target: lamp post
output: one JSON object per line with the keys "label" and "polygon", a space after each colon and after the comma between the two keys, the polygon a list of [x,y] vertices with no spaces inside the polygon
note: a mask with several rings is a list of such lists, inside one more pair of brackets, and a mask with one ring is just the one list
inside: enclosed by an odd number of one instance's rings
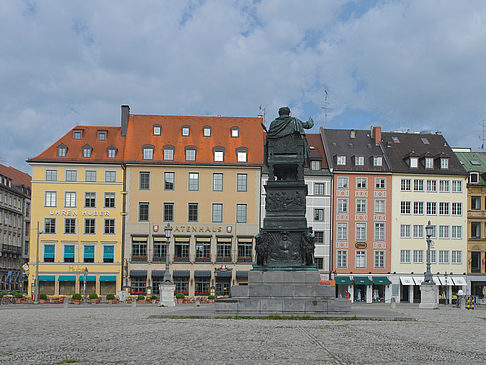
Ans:
{"label": "lamp post", "polygon": [[36,262],[36,271],[35,275],[34,294],[34,300],[35,304],[39,304],[39,244],[40,236],[43,232],[39,229],[39,222],[37,222],[37,241]]}
{"label": "lamp post", "polygon": [[165,230],[166,244],[166,251],[165,270],[163,279],[164,283],[170,283],[171,285],[172,281],[171,276],[169,272],[169,247],[172,230],[172,229],[169,223],[167,223],[167,226],[163,229]]}
{"label": "lamp post", "polygon": [[425,274],[424,283],[429,284],[433,284],[433,279],[431,271],[431,252],[430,250],[432,241],[431,238],[433,231],[433,227],[429,219],[428,223],[425,228],[426,234],[427,249],[426,260],[426,270]]}
{"label": "lamp post", "polygon": [[169,248],[170,240],[172,229],[168,222],[165,228],[166,244],[166,253],[165,270],[164,274],[163,281],[159,286],[160,298],[159,305],[171,307],[175,305],[174,297],[175,285],[172,281],[171,276],[169,272]]}

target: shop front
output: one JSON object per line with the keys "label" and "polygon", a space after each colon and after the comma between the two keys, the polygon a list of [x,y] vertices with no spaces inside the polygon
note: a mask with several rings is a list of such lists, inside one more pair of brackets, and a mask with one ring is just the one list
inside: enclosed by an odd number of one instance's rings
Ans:
{"label": "shop front", "polygon": [[58,279],[59,285],[59,295],[64,295],[68,296],[74,294],[75,292],[75,286],[76,276],[74,275],[59,275]]}

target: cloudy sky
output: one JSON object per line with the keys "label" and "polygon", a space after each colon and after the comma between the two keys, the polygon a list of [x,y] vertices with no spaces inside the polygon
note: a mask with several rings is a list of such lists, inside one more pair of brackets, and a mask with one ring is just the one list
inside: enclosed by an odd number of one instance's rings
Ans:
{"label": "cloudy sky", "polygon": [[[293,115],[305,120],[311,115],[316,122],[315,133],[321,125],[330,128],[367,128],[371,125],[381,125],[384,130],[441,130],[452,146],[466,146],[478,150],[481,145],[482,123],[486,118],[486,1],[418,1],[230,0],[184,1],[180,0],[128,1],[70,1],[0,0],[0,162],[30,172],[25,160],[40,153],[75,125],[120,125],[120,105],[129,104],[133,114],[257,116],[260,104],[264,107],[267,124],[274,119],[280,106],[290,105]],[[324,90],[328,91],[328,117],[324,116]]]}

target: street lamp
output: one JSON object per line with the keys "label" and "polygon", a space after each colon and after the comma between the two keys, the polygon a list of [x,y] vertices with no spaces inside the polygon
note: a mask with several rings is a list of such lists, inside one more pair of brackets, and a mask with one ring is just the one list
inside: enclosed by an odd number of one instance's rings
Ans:
{"label": "street lamp", "polygon": [[39,228],[39,222],[37,222],[37,243],[36,262],[36,266],[34,294],[34,300],[35,304],[39,304],[39,246],[40,234],[44,233]]}
{"label": "street lamp", "polygon": [[430,220],[429,219],[428,223],[425,228],[426,234],[427,249],[426,260],[426,270],[425,274],[424,283],[429,284],[433,284],[433,279],[431,271],[431,252],[430,250],[432,241],[431,238],[433,231],[434,227],[431,224]]}
{"label": "street lamp", "polygon": [[163,279],[164,283],[166,283],[171,284],[172,282],[171,276],[169,272],[169,247],[172,230],[172,229],[169,223],[167,223],[167,226],[163,229],[165,230],[166,244],[166,253],[165,270]]}

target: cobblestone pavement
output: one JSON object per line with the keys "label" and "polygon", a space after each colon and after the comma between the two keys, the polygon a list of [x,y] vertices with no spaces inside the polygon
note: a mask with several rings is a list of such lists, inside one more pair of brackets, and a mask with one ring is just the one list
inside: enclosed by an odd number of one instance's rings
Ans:
{"label": "cobblestone pavement", "polygon": [[[135,307],[118,305],[93,305],[64,307],[53,305],[12,305],[0,307],[0,320],[2,331],[0,351],[0,364],[62,364],[72,362],[83,364],[175,364],[184,363],[245,364],[249,363],[264,364],[420,364],[436,363],[486,364],[486,310],[467,311],[444,306],[437,310],[419,310],[417,305],[398,305],[393,311],[399,316],[407,316],[417,319],[412,321],[346,320],[297,320],[158,318],[160,314],[173,312],[177,309],[145,305]],[[353,306],[353,311],[379,313],[380,304]],[[193,310],[209,313],[212,307],[207,304]],[[390,306],[382,305],[383,311],[390,311]]]}

